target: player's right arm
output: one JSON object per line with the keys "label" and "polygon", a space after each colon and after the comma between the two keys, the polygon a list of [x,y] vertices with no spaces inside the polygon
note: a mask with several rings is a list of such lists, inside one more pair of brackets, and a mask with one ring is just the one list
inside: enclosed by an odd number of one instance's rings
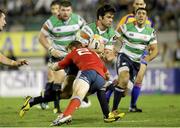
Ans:
{"label": "player's right arm", "polygon": [[49,40],[50,36],[49,31],[53,28],[49,26],[51,25],[48,25],[48,20],[43,26],[41,29],[39,36],[39,41],[44,48],[47,49],[50,54],[51,55],[56,58],[60,57],[61,56],[61,52],[57,50],[52,47],[50,41],[49,43],[50,38]]}
{"label": "player's right arm", "polygon": [[84,25],[86,26],[83,26],[81,30],[80,29],[76,35],[76,40],[77,40],[82,43],[83,46],[87,46],[90,42],[91,37],[94,35],[94,34],[88,25]]}
{"label": "player's right arm", "polygon": [[48,50],[51,46],[48,40],[49,33],[48,32],[48,26],[47,28],[46,24],[44,24],[40,32],[39,37],[39,41],[44,48]]}
{"label": "player's right arm", "polygon": [[123,34],[124,36],[124,34],[127,30],[126,25],[124,24],[120,26],[119,25],[119,29],[117,31],[119,35],[117,38],[115,43],[114,44],[114,48],[115,52],[119,52],[119,51],[122,46],[124,42]]}
{"label": "player's right arm", "polygon": [[123,17],[122,17],[116,28],[117,31],[121,31],[118,29],[120,29],[120,25],[121,27],[124,23],[125,25],[127,20],[128,15],[127,15]]}

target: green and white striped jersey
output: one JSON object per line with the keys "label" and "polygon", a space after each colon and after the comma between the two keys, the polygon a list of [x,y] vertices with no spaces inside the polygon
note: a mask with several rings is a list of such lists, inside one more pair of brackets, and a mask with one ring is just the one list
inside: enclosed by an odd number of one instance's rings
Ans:
{"label": "green and white striped jersey", "polygon": [[120,35],[122,36],[123,42],[122,48],[121,48],[119,52],[121,53],[125,53],[131,60],[136,62],[140,62],[140,59],[143,54],[143,53],[147,46],[153,44],[157,43],[156,33],[155,30],[147,25],[142,28],[140,28],[133,22],[125,24],[121,26],[120,25],[121,31]]}
{"label": "green and white striped jersey", "polygon": [[106,45],[111,45],[116,41],[114,37],[118,35],[118,33],[111,27],[107,28],[105,31],[101,31],[97,25],[96,22],[92,22],[94,23],[91,23],[82,27],[82,28],[77,35],[76,39],[82,43],[86,44],[87,45],[92,39],[95,34],[102,36],[103,39]]}
{"label": "green and white striped jersey", "polygon": [[78,15],[73,13],[72,13],[71,17],[66,21],[61,21],[63,20],[57,19],[59,18],[55,16],[51,16],[45,23],[44,26],[41,30],[45,35],[49,37],[52,42],[52,46],[56,49],[58,49],[64,51],[65,51],[65,46],[66,46],[71,42],[74,40],[75,40],[75,36],[78,30],[84,25],[85,25],[85,20]]}

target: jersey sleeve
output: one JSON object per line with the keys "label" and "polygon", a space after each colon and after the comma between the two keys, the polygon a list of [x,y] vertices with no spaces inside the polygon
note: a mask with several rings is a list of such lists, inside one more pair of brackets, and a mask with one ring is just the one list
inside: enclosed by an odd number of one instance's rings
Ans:
{"label": "jersey sleeve", "polygon": [[53,28],[53,26],[49,18],[43,25],[41,29],[41,31],[45,36],[49,36],[51,34],[49,33]]}
{"label": "jersey sleeve", "polygon": [[86,21],[80,16],[78,16],[78,20],[79,18],[78,23],[80,26],[81,29],[85,24],[86,26]]}
{"label": "jersey sleeve", "polygon": [[87,43],[89,43],[91,38],[94,34],[90,28],[88,28],[90,27],[86,25],[82,27],[82,29],[77,32],[76,36],[76,40],[80,41],[82,44],[87,45],[89,44]]}
{"label": "jersey sleeve", "polygon": [[124,24],[120,26],[118,30],[118,37],[122,37],[122,35],[124,35],[126,33],[127,29],[126,24]]}
{"label": "jersey sleeve", "polygon": [[63,69],[68,66],[68,65],[72,63],[73,51],[71,53],[67,54],[67,56],[62,60],[58,62],[58,66],[62,69]]}

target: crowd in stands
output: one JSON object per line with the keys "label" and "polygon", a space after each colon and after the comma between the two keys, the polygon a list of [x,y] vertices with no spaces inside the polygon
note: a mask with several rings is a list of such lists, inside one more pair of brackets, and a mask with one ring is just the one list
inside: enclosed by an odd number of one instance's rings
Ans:
{"label": "crowd in stands", "polygon": [[[26,30],[38,30],[46,18],[50,16],[50,9],[49,7],[52,0],[46,0],[46,2],[43,0],[1,0],[0,3],[0,8],[3,8],[7,10],[8,14],[8,21],[10,25],[9,30],[11,30],[11,27],[16,26],[20,27],[21,26]],[[156,29],[161,30],[174,30],[179,29],[180,11],[180,0],[146,0],[148,11],[149,9],[149,14],[150,18],[154,21]],[[121,17],[126,14],[130,12],[132,12],[132,4],[133,0],[70,0],[73,4],[74,11],[81,15],[89,22],[90,22],[94,21],[96,17],[95,16],[96,8],[100,5],[104,3],[110,2],[111,3],[116,7],[117,13],[115,17],[115,21],[114,24],[116,24]]]}

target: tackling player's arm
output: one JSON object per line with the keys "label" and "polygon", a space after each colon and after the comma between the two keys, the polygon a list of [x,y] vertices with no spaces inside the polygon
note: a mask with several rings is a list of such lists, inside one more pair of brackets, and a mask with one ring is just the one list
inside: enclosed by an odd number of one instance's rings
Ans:
{"label": "tackling player's arm", "polygon": [[12,60],[8,58],[2,54],[0,52],[0,63],[10,66],[17,66],[28,65],[28,62],[25,60],[16,60],[18,61]]}
{"label": "tackling player's arm", "polygon": [[71,53],[67,54],[67,56],[62,60],[58,62],[49,64],[48,67],[54,71],[57,71],[63,69],[69,65],[72,61],[72,57],[73,53],[72,51]]}

